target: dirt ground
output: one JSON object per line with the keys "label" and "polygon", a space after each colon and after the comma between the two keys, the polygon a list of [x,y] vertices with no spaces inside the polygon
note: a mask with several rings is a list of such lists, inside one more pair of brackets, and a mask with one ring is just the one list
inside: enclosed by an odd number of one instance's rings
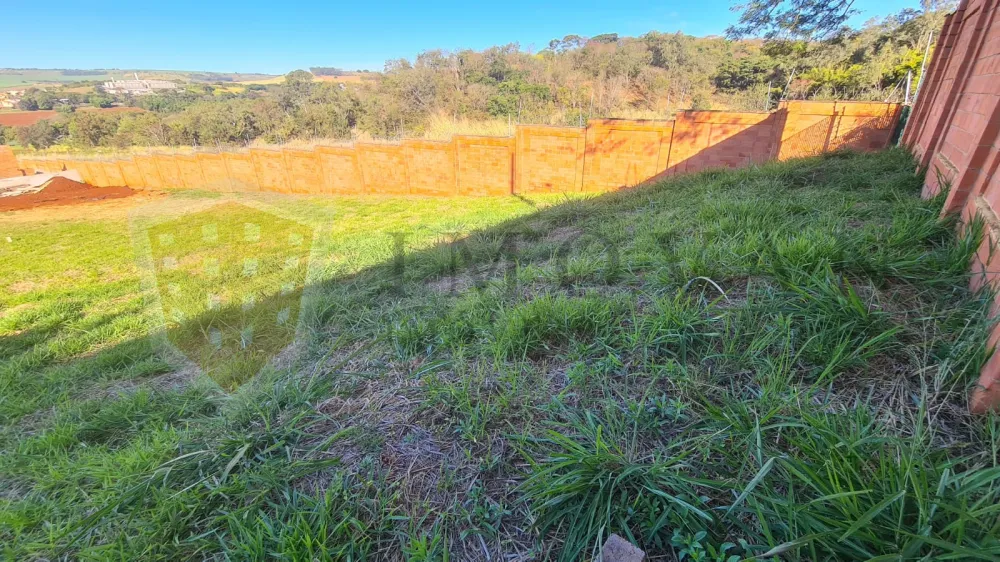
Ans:
{"label": "dirt ground", "polygon": [[46,120],[51,119],[57,116],[58,112],[51,110],[38,110],[35,111],[0,112],[0,125],[16,127],[32,125],[42,120]]}
{"label": "dirt ground", "polygon": [[30,223],[44,221],[69,221],[86,219],[95,220],[111,220],[127,218],[130,210],[158,199],[164,199],[166,195],[156,192],[141,192],[131,197],[114,199],[105,199],[64,206],[46,206],[14,211],[0,211],[0,223],[12,224],[21,223]]}
{"label": "dirt ground", "polygon": [[[52,120],[60,114],[54,110],[37,110],[35,111],[6,111],[0,112],[0,125],[16,127],[29,126],[34,124],[42,120]],[[143,112],[142,108],[118,106],[108,108],[97,108],[87,107],[79,108],[79,111],[93,111],[105,113],[136,112]]]}
{"label": "dirt ground", "polygon": [[55,177],[44,186],[42,190],[35,193],[0,198],[0,211],[13,211],[29,209],[46,206],[72,205],[94,201],[129,197],[135,193],[132,189],[125,187],[106,187],[100,188],[61,177]]}

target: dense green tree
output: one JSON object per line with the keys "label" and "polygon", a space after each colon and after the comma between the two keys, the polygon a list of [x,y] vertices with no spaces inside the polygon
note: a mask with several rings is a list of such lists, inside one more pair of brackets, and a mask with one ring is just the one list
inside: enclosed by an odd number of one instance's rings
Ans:
{"label": "dense green tree", "polygon": [[0,144],[11,145],[17,143],[18,137],[18,128],[9,126],[0,125]]}
{"label": "dense green tree", "polygon": [[17,104],[17,108],[21,110],[30,111],[35,111],[40,109],[37,100],[32,96],[26,95],[20,99]]}
{"label": "dense green tree", "polygon": [[115,98],[109,95],[103,94],[95,94],[90,96],[88,100],[91,105],[95,107],[103,108],[107,108],[112,107],[115,101]]}
{"label": "dense green tree", "polygon": [[48,120],[42,120],[30,126],[22,127],[17,128],[17,136],[18,144],[25,147],[32,147],[38,149],[48,148],[60,140],[66,133],[65,126],[53,122]]}
{"label": "dense green tree", "polygon": [[104,141],[117,147],[140,146],[164,146],[174,144],[170,133],[170,129],[159,115],[151,113],[131,113],[123,114],[118,122],[118,126],[110,142]]}
{"label": "dense green tree", "polygon": [[93,111],[82,111],[74,114],[68,125],[69,134],[74,144],[85,147],[107,146],[118,128],[118,122],[122,118],[120,113],[109,113]]}
{"label": "dense green tree", "polygon": [[778,64],[775,60],[765,55],[758,54],[737,59],[730,59],[721,62],[713,81],[719,89],[726,91],[744,90],[776,80],[781,81],[783,76]]}

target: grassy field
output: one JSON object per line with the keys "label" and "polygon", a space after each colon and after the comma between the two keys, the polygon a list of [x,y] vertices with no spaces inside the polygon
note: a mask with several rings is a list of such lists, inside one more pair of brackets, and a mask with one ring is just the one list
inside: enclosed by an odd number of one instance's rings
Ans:
{"label": "grassy field", "polygon": [[[836,155],[745,170],[703,173],[606,196],[451,200],[270,198],[233,204],[202,193],[175,193],[125,217],[123,212],[0,216],[0,395],[0,552],[10,559],[589,560],[610,532],[625,536],[659,560],[1000,560],[1000,417],[969,417],[964,398],[986,356],[989,295],[968,292],[967,266],[982,231],[975,223],[958,237],[951,222],[938,220],[941,200],[922,201],[909,154],[894,150],[874,155]],[[159,350],[182,350],[188,363]]]}
{"label": "grassy field", "polygon": [[[110,80],[112,74],[74,75],[64,75],[61,70],[43,69],[1,69],[0,74],[0,88],[4,88],[37,84],[69,83],[83,81],[105,81]],[[117,76],[121,76],[120,72]]]}

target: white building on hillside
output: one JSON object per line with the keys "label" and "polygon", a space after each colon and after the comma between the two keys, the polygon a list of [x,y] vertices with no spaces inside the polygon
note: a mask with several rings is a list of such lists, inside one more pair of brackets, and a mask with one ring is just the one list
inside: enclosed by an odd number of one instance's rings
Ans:
{"label": "white building on hillside", "polygon": [[162,90],[175,90],[178,86],[173,82],[165,80],[143,80],[139,79],[138,75],[134,74],[135,80],[112,80],[104,83],[103,88],[107,93],[114,94],[122,94],[139,95],[150,94]]}

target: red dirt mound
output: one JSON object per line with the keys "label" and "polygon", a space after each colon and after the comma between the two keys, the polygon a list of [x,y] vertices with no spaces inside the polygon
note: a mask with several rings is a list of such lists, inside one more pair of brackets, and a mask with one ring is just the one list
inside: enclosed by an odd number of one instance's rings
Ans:
{"label": "red dirt mound", "polygon": [[0,197],[0,211],[9,211],[27,209],[44,206],[63,205],[70,205],[92,201],[128,197],[134,194],[133,190],[127,187],[108,187],[100,188],[61,177],[55,177],[40,191],[35,193],[8,197]]}

